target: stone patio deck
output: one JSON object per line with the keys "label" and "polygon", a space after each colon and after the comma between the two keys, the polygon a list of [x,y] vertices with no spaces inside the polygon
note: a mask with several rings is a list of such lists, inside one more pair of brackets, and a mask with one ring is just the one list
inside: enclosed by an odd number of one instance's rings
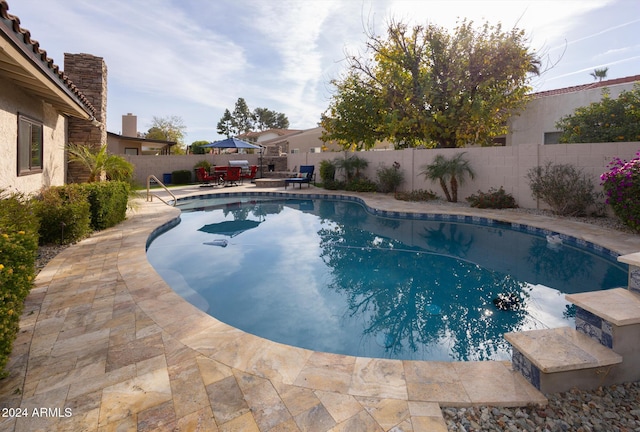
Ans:
{"label": "stone patio deck", "polygon": [[[0,430],[31,431],[39,430],[100,431],[124,430],[281,431],[447,431],[439,406],[544,404],[547,400],[511,368],[510,362],[424,362],[361,358],[316,352],[279,344],[242,332],[206,315],[174,293],[146,261],[145,241],[157,227],[175,218],[180,211],[157,201],[140,203],[124,223],[95,235],[61,252],[38,276],[26,305],[8,369],[10,376],[0,382],[0,407],[19,409],[22,416],[0,417]],[[369,205],[383,210],[471,214],[545,227],[591,241],[623,254],[640,250],[640,238],[578,223],[511,212],[444,207],[422,203],[401,202],[381,194],[361,194]],[[180,196],[207,193],[196,186],[172,190]],[[255,185],[246,185],[223,192],[254,191]]]}

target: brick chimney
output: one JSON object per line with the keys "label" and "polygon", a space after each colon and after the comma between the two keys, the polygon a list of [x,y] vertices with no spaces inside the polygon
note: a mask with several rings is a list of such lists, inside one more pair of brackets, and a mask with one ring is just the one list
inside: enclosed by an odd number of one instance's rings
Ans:
{"label": "brick chimney", "polygon": [[[70,117],[68,121],[68,142],[88,146],[96,149],[107,143],[106,117],[107,107],[107,68],[103,58],[87,54],[74,54],[64,53],[64,72],[69,78],[87,98],[90,103],[95,107],[96,111],[95,117],[99,125],[95,125],[91,121]],[[75,164],[69,164],[67,174],[67,182],[82,182],[88,180],[88,174],[84,168]]]}

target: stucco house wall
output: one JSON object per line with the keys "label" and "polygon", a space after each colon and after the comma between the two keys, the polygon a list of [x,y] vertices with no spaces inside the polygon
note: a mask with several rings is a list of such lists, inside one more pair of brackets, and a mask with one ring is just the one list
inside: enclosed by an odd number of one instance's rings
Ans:
{"label": "stucco house wall", "polygon": [[[106,93],[106,67],[102,59],[88,54],[65,54],[65,63],[68,68],[68,73],[63,72],[32,37],[30,32],[21,26],[20,18],[10,14],[6,0],[0,0],[0,152],[0,189],[29,195],[37,192],[44,187],[63,184],[71,179],[71,172],[66,161],[65,144],[69,142],[97,147],[106,141],[105,131]],[[22,169],[18,172],[19,142],[23,157],[41,150],[42,160],[25,158]],[[20,131],[20,116],[24,116],[25,132]],[[32,126],[34,131],[42,131],[42,136],[30,134]],[[102,72],[101,80],[94,79]],[[79,81],[75,83],[71,81],[71,76]]]}
{"label": "stucco house wall", "polygon": [[598,102],[602,99],[603,89],[607,89],[611,98],[616,99],[622,91],[631,91],[636,81],[640,81],[640,76],[634,76],[621,79],[605,81],[576,87],[543,92],[532,95],[532,99],[520,115],[512,117],[508,122],[509,132],[506,136],[506,146],[516,146],[524,144],[544,144],[544,133],[557,132],[556,122],[565,116],[573,114],[577,108],[589,105],[594,102]]}
{"label": "stucco house wall", "polygon": [[[27,194],[32,194],[37,192],[44,186],[65,184],[66,166],[64,147],[66,140],[66,132],[67,120],[49,105],[25,92],[18,87],[5,80],[0,80],[0,144],[0,152],[3,161],[0,165],[0,187],[10,192],[21,192]],[[17,176],[17,150],[18,114],[23,114],[43,123],[43,172]]]}

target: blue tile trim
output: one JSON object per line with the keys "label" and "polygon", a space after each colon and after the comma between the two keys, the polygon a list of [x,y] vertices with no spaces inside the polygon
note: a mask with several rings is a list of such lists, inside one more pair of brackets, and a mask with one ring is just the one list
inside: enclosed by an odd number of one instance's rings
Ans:
{"label": "blue tile trim", "polygon": [[[550,235],[559,236],[565,245],[586,249],[590,252],[613,261],[617,259],[618,253],[600,245],[547,229],[482,217],[451,214],[427,213],[412,213],[381,210],[368,206],[364,200],[358,197],[345,195],[312,193],[292,194],[280,192],[227,192],[216,194],[207,194],[177,199],[177,205],[196,199],[208,199],[250,196],[262,196],[297,199],[301,198],[308,199],[327,199],[359,202],[370,214],[392,218],[415,219],[423,220],[455,222],[489,226],[502,226],[506,228],[542,237]],[[638,291],[640,291],[640,269],[638,269]]]}
{"label": "blue tile trim", "polygon": [[145,251],[149,246],[153,240],[161,234],[165,232],[179,224],[181,220],[179,216],[159,226],[151,232],[148,238],[145,247]]}
{"label": "blue tile trim", "polygon": [[522,353],[515,349],[514,348],[512,355],[512,365],[514,369],[518,372],[531,384],[537,389],[540,390],[540,370],[526,357]]}
{"label": "blue tile trim", "polygon": [[576,305],[575,326],[576,330],[584,334],[597,341],[604,346],[611,349],[613,348],[613,324],[602,318]]}
{"label": "blue tile trim", "polygon": [[631,265],[629,271],[629,289],[634,292],[638,294],[640,294],[640,267],[635,266]]}

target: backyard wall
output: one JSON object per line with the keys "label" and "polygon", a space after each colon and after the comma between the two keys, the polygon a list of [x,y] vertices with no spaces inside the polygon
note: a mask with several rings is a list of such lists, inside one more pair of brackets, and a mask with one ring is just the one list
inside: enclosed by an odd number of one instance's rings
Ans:
{"label": "backyard wall", "polygon": [[[476,174],[475,180],[467,179],[466,183],[459,188],[459,201],[480,190],[486,192],[490,187],[498,188],[502,185],[506,191],[515,197],[520,207],[529,208],[544,208],[544,204],[532,198],[528,180],[526,176],[530,168],[544,164],[548,161],[563,164],[570,164],[583,169],[586,174],[590,175],[597,190],[601,190],[599,176],[606,170],[609,163],[614,157],[629,160],[640,150],[640,142],[621,143],[571,144],[542,145],[534,144],[523,144],[516,146],[455,149],[410,149],[387,151],[359,152],[357,156],[369,160],[369,165],[364,173],[369,179],[377,181],[376,171],[380,167],[390,167],[394,162],[398,162],[405,175],[405,181],[400,190],[408,191],[421,189],[432,190],[442,196],[442,192],[439,184],[428,181],[420,174],[423,166],[431,163],[437,154],[442,154],[448,158],[460,152],[466,152],[466,156]],[[344,153],[324,152],[326,153],[301,153],[288,155],[288,166],[290,170],[299,165],[315,165],[318,182],[320,162],[325,159],[331,160],[344,157]]]}
{"label": "backyard wall", "polygon": [[[247,160],[250,165],[260,165],[260,158],[259,154],[229,154],[215,155],[211,154],[195,155],[120,155],[134,165],[134,182],[139,185],[146,185],[147,177],[152,174],[161,181],[163,181],[163,174],[167,174],[179,170],[189,170],[193,172],[195,164],[203,160],[207,160],[212,165],[228,165],[228,160]],[[270,165],[274,165],[275,171],[285,171],[287,168],[287,157],[279,157],[263,156],[262,161],[265,176]]]}

